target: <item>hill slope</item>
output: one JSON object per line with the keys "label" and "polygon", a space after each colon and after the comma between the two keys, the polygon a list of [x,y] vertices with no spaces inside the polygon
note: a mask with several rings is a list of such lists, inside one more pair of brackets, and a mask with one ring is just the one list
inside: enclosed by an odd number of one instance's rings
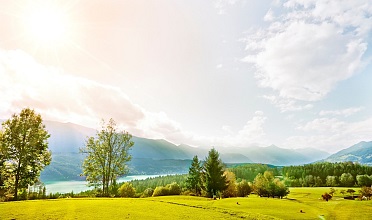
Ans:
{"label": "hill slope", "polygon": [[342,150],[330,156],[323,161],[334,162],[338,162],[349,161],[358,162],[362,164],[372,165],[372,141],[368,142],[363,141],[348,148]]}

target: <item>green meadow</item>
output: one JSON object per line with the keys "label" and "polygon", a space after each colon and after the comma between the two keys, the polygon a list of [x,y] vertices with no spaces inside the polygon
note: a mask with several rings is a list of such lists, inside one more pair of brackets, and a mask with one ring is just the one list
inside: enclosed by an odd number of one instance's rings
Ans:
{"label": "green meadow", "polygon": [[230,198],[218,200],[214,200],[200,197],[182,196],[176,196],[141,198],[92,198],[44,200],[38,200],[0,203],[0,219],[243,219],[337,219],[372,219],[372,201],[344,200],[339,192],[328,202],[321,200],[321,194],[329,190],[329,188],[291,188],[288,197],[284,199],[262,198],[252,195],[247,198]]}

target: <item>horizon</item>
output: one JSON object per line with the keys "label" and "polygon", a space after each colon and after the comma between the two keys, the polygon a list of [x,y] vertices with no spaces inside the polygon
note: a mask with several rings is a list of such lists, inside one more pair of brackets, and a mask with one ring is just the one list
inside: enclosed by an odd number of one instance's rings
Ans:
{"label": "horizon", "polygon": [[299,149],[314,148],[331,154],[361,142],[372,140],[372,105],[368,94],[372,94],[372,73],[371,26],[372,4],[361,1],[329,1],[325,2],[292,0],[280,1],[217,0],[176,2],[169,0],[153,2],[143,1],[60,1],[8,1],[0,0],[2,7],[0,14],[2,25],[0,29],[0,118],[6,120],[23,108],[30,107],[42,115],[44,121],[68,122],[90,128],[98,128],[100,120],[113,118],[121,128],[135,136],[151,139],[163,139],[177,145],[238,147],[242,148],[276,146],[287,149]]}

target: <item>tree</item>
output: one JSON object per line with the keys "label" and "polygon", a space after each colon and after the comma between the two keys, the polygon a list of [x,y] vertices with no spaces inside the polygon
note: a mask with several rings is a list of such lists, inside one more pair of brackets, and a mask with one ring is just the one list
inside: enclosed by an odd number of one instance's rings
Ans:
{"label": "tree", "polygon": [[135,197],[136,190],[135,189],[132,185],[131,183],[127,182],[125,182],[119,189],[119,195],[122,197],[131,198]]}
{"label": "tree", "polygon": [[249,195],[252,191],[252,187],[249,185],[251,184],[246,181],[247,180],[243,180],[237,184],[237,196],[241,197],[245,197]]}
{"label": "tree", "polygon": [[327,176],[326,179],[326,186],[335,186],[339,185],[337,183],[337,177],[335,176]]}
{"label": "tree", "polygon": [[357,182],[359,186],[371,186],[372,184],[372,175],[370,176],[369,176],[365,174],[366,175],[358,175],[356,176]]}
{"label": "tree", "polygon": [[214,148],[209,151],[209,153],[204,164],[204,170],[203,181],[205,189],[206,192],[208,197],[212,197],[218,193],[220,193],[224,191],[227,187],[227,183],[228,183],[225,175],[224,174],[224,166],[220,158],[219,159],[219,154]]}
{"label": "tree", "polygon": [[283,181],[281,181],[277,178],[274,177],[273,172],[269,171],[265,171],[263,175],[261,173],[257,175],[255,179],[253,184],[254,186],[254,190],[261,198],[262,196],[269,197],[273,197],[277,196],[277,197],[281,198],[289,194],[289,190],[288,189],[285,185]]}
{"label": "tree", "polygon": [[51,153],[48,149],[48,144],[47,140],[50,136],[44,125],[40,114],[35,113],[35,111],[28,108],[26,108],[21,111],[19,115],[15,114],[8,120],[2,123],[2,133],[0,141],[1,145],[4,163],[3,174],[4,183],[9,186],[14,193],[14,199],[18,201],[18,191],[23,190],[37,181],[41,171],[51,162]]}
{"label": "tree", "polygon": [[256,177],[253,182],[254,191],[261,197],[264,196],[268,196],[268,192],[267,187],[269,182],[265,177],[265,176],[260,173],[256,176]]}
{"label": "tree", "polygon": [[347,173],[343,173],[340,178],[340,182],[342,186],[344,186],[349,187],[354,186],[355,183],[354,178],[352,175],[353,174]]}
{"label": "tree", "polygon": [[236,178],[234,173],[229,171],[225,171],[224,175],[225,175],[228,182],[227,187],[223,192],[223,197],[236,197],[237,193]]}
{"label": "tree", "polygon": [[189,169],[189,174],[187,179],[186,182],[187,189],[194,191],[194,192],[196,195],[200,195],[201,193],[202,182],[201,175],[202,170],[201,163],[198,159],[198,157],[196,156],[194,156],[191,166]]}
{"label": "tree", "polygon": [[131,156],[128,152],[134,144],[131,140],[132,136],[127,132],[123,131],[119,132],[113,119],[110,119],[106,126],[102,120],[102,126],[101,131],[97,132],[96,137],[89,137],[86,142],[85,148],[80,149],[80,152],[87,155],[83,162],[83,172],[89,184],[98,187],[102,186],[102,196],[109,196],[109,186],[115,182],[118,177],[127,173],[128,169],[126,163],[131,160]]}

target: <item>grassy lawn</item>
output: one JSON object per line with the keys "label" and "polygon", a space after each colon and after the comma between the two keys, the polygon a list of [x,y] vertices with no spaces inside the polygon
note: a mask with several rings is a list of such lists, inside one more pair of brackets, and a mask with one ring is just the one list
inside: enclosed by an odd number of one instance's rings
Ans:
{"label": "grassy lawn", "polygon": [[243,218],[250,219],[372,219],[372,201],[356,201],[344,200],[341,195],[336,193],[334,198],[328,202],[322,201],[319,196],[330,189],[328,188],[291,188],[291,194],[285,199],[260,198],[254,195],[247,198],[233,198],[218,200],[212,200],[206,198],[183,196],[154,197],[139,199],[130,199],[118,198],[108,199],[104,198],[84,199],[68,199],[27,201],[0,203],[0,219],[128,219],[239,219]]}

